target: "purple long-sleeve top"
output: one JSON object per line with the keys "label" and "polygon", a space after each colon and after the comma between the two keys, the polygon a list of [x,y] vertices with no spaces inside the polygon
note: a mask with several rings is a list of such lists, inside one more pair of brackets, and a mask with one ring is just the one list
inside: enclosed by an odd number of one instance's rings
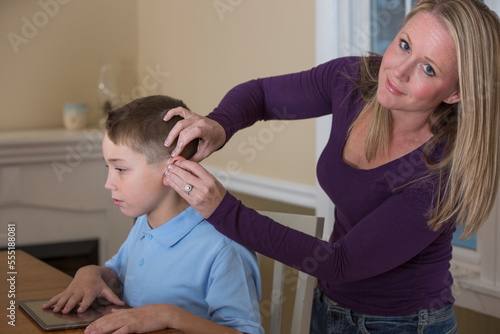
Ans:
{"label": "purple long-sleeve top", "polygon": [[385,316],[400,316],[412,314],[422,309],[440,308],[454,302],[451,291],[452,279],[449,269],[452,252],[452,227],[435,232],[428,227],[428,212],[434,197],[437,183],[425,163],[422,147],[400,158],[373,169],[365,170],[356,169],[342,160],[342,151],[348,136],[348,129],[365,104],[354,82],[359,78],[360,58],[350,57],[331,61],[304,72],[250,81],[234,87],[208,117],[220,123],[227,133],[227,140],[237,131],[260,120],[283,119],[303,119],[332,114],[331,134],[317,164],[317,177],[320,184],[335,205],[334,229],[328,241],[321,240],[281,225],[249,208],[228,193],[208,220],[222,233],[251,249],[317,277],[325,294],[340,305],[362,313]]}

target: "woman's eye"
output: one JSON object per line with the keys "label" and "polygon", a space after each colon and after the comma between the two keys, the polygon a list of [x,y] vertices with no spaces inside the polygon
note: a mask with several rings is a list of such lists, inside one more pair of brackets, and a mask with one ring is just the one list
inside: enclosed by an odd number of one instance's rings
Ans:
{"label": "woman's eye", "polygon": [[125,170],[126,169],[120,168],[115,168],[115,171],[116,169],[119,173],[123,173]]}
{"label": "woman's eye", "polygon": [[435,73],[432,67],[433,66],[427,65],[424,66],[424,71],[427,72],[425,73],[432,76],[436,74]]}
{"label": "woman's eye", "polygon": [[411,51],[410,50],[410,47],[408,43],[405,40],[401,39],[399,45],[401,49],[407,52]]}

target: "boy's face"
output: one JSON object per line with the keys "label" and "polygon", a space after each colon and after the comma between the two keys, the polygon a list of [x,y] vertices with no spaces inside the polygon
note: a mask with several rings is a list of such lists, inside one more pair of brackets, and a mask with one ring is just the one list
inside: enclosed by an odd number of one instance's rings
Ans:
{"label": "boy's face", "polygon": [[166,197],[167,188],[162,182],[165,169],[164,163],[148,164],[147,159],[144,155],[136,152],[126,145],[115,145],[105,133],[102,145],[104,159],[108,167],[108,175],[105,188],[111,191],[111,195],[115,205],[119,206],[123,214],[130,217],[138,217],[145,214],[153,214],[155,210],[159,208]]}

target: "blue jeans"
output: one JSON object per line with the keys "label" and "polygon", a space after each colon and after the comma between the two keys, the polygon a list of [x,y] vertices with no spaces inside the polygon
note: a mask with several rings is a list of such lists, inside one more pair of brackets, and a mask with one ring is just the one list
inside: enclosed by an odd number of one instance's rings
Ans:
{"label": "blue jeans", "polygon": [[443,308],[434,310],[423,310],[410,316],[374,316],[358,313],[340,306],[329,298],[317,286],[314,295],[310,334],[369,334],[373,333],[396,334],[408,334],[412,333],[421,334],[453,334],[458,333],[456,325],[456,320],[452,304]]}

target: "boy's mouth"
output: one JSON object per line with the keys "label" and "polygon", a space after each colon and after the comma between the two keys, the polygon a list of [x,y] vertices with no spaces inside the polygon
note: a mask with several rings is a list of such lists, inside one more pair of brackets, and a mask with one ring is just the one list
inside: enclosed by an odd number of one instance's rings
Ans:
{"label": "boy's mouth", "polygon": [[113,198],[114,203],[116,206],[120,206],[123,202],[124,204],[124,201]]}

